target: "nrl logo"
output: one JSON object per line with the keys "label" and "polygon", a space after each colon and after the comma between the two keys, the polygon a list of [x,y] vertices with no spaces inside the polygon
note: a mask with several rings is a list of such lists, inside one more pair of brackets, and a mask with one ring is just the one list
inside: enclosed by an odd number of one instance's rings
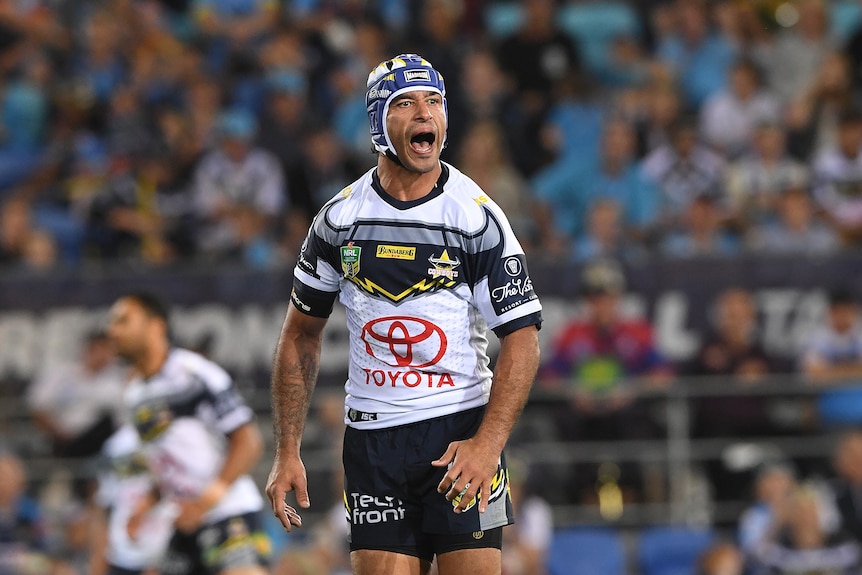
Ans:
{"label": "nrl logo", "polygon": [[460,260],[457,257],[453,260],[450,258],[446,249],[445,248],[439,257],[432,256],[427,259],[434,267],[428,269],[428,274],[435,278],[441,277],[445,277],[451,280],[458,276],[458,272],[453,269],[461,264]]}
{"label": "nrl logo", "polygon": [[340,253],[341,265],[345,278],[352,278],[356,276],[360,268],[360,261],[361,247],[354,246],[352,241],[345,246],[340,246]]}

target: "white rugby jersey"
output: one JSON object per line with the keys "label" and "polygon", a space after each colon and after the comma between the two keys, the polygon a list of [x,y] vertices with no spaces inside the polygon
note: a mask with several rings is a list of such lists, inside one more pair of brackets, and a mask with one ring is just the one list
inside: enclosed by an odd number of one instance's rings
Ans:
{"label": "white rugby jersey", "polygon": [[99,475],[99,486],[96,495],[97,502],[109,512],[106,557],[111,565],[134,571],[141,571],[156,565],[166,549],[174,530],[173,523],[178,511],[174,502],[162,500],[146,515],[135,540],[129,536],[127,526],[131,516],[142,497],[148,494],[153,485],[152,480],[140,452],[141,443],[136,430],[130,425],[123,425],[104,444],[102,451],[107,466]]}
{"label": "white rugby jersey", "polygon": [[328,317],[337,296],[346,307],[350,339],[350,357],[345,410],[346,424],[362,429],[383,428],[429,419],[484,405],[488,400],[492,378],[487,351],[487,328],[502,336],[529,325],[541,326],[541,306],[532,286],[523,251],[501,209],[468,177],[446,163],[433,191],[421,199],[404,203],[383,192],[374,167],[321,208],[311,227],[296,264],[291,302],[300,310],[312,316]]}
{"label": "white rugby jersey", "polygon": [[[198,354],[185,349],[173,348],[161,370],[148,379],[136,378],[127,390],[126,401],[131,410],[133,422],[142,441],[142,451],[162,493],[170,499],[178,500],[195,498],[216,478],[223,465],[227,446],[227,435],[252,419],[253,413],[238,392],[230,376],[219,366]],[[263,509],[263,499],[253,479],[247,474],[234,481],[223,498],[203,517],[206,524],[233,516]]]}

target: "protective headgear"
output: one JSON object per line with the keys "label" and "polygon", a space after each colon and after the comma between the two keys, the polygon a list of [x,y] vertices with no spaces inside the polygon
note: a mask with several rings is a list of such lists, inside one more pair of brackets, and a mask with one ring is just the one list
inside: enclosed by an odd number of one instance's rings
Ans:
{"label": "protective headgear", "polygon": [[[443,99],[444,112],[447,126],[448,126],[448,111],[445,96],[445,87],[442,75],[425,59],[415,54],[401,54],[378,65],[369,75],[367,83],[366,102],[373,147],[379,152],[398,156],[390,139],[386,124],[386,118],[390,104],[399,95],[412,91],[429,91],[439,93]],[[445,133],[443,142],[445,146],[446,138]]]}

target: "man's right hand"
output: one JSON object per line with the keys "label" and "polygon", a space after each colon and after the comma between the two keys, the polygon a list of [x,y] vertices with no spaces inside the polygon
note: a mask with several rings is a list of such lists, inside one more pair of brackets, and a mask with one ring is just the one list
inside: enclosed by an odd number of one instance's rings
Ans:
{"label": "man's right hand", "polygon": [[301,527],[303,521],[295,508],[287,504],[286,499],[287,492],[294,491],[298,506],[302,508],[310,508],[310,502],[308,494],[306,471],[304,465],[298,455],[292,456],[276,454],[267,482],[266,493],[269,498],[273,512],[288,533],[293,526]]}

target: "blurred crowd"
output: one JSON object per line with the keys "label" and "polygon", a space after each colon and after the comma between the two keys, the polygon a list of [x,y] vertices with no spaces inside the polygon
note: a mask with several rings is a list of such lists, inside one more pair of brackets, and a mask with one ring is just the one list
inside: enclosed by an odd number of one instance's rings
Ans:
{"label": "blurred crowd", "polygon": [[406,0],[1,0],[0,21],[0,264],[39,270],[118,262],[159,266],[188,262],[236,262],[257,267],[290,266],[309,222],[321,204],[376,162],[370,147],[364,96],[367,72],[394,53],[420,52],[441,71],[448,85],[449,134],[444,157],[476,180],[506,211],[532,258],[582,260],[602,255],[624,258],[726,256],[748,252],[820,255],[857,247],[862,237],[862,113],[860,107],[862,8],[851,0],[637,0],[605,2],[558,1]]}
{"label": "blurred crowd", "polygon": [[[620,265],[650,258],[732,257],[749,253],[820,257],[862,246],[862,4],[848,0],[673,0],[496,2],[469,0],[0,0],[0,269],[37,272],[107,265],[151,266],[228,263],[266,269],[291,266],[313,214],[333,195],[374,164],[364,100],[367,73],[395,53],[418,52],[434,64],[447,81],[449,132],[444,158],[473,178],[506,212],[531,259],[583,264],[582,309],[553,336],[535,388],[555,399],[528,405],[541,409],[542,432],[529,427],[512,437],[515,451],[535,439],[570,442],[663,439],[668,433],[660,398],[681,375],[722,397],[693,394],[689,423],[695,439],[800,436],[825,430],[841,432],[832,459],[814,464],[772,454],[741,470],[718,457],[695,470],[710,500],[751,503],[729,526],[732,537],[702,555],[703,574],[827,572],[844,573],[860,568],[862,469],[862,391],[829,384],[862,378],[862,331],[857,294],[837,288],[828,294],[828,312],[795,358],[774,355],[762,344],[752,292],[730,286],[712,304],[713,329],[690,360],[680,364],[662,356],[649,321],[625,314],[626,281]],[[512,480],[523,522],[507,534],[507,575],[540,573],[552,535],[552,505],[594,505],[602,521],[613,521],[627,505],[668,501],[668,478],[645,458],[579,461],[564,468],[513,464]],[[91,483],[42,481],[38,498],[18,457],[5,451],[0,458],[0,553],[28,573],[95,573],[92,527],[98,525]],[[49,442],[51,457],[95,458],[116,426],[122,374],[102,333],[93,333],[76,362],[39,375],[26,390],[30,416]],[[332,489],[333,516],[299,548],[282,541],[274,573],[345,571],[337,487]],[[336,453],[342,423],[328,397],[311,419],[307,444]],[[797,374],[817,390],[795,402],[750,392],[781,374]],[[314,485],[337,485],[326,473]]]}

